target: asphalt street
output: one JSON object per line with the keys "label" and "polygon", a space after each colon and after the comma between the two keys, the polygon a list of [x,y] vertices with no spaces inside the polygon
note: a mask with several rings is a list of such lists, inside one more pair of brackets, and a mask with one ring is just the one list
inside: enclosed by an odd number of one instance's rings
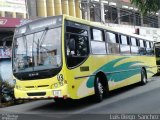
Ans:
{"label": "asphalt street", "polygon": [[[137,84],[113,91],[110,93],[110,97],[105,99],[100,103],[96,103],[92,101],[92,97],[90,97],[79,100],[70,101],[60,104],[55,103],[54,100],[40,100],[27,103],[13,106],[5,108],[0,108],[0,111],[2,120],[5,120],[5,118],[15,118],[15,120],[53,120],[57,119],[74,120],[76,119],[81,120],[86,120],[90,119],[94,120],[101,119],[109,119],[107,115],[116,114],[159,114],[160,112],[160,77],[154,77],[149,80],[149,81],[147,85],[141,86]],[[160,120],[160,115],[159,118]]]}

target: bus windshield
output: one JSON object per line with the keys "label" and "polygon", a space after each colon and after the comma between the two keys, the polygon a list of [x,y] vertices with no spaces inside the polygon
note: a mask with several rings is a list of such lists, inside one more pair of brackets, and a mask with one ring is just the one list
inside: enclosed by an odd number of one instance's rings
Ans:
{"label": "bus windshield", "polygon": [[23,35],[14,39],[13,52],[13,72],[17,73],[18,72],[26,72],[37,71],[41,70],[52,69],[60,67],[62,63],[61,62],[61,27],[56,27],[58,28],[46,29],[42,31],[29,34],[25,35]]}

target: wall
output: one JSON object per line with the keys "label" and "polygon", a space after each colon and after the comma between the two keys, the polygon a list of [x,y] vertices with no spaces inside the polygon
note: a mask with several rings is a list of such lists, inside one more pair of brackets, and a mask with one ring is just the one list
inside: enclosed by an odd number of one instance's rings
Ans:
{"label": "wall", "polygon": [[135,33],[135,29],[139,28],[140,35],[141,35],[148,38],[152,39],[153,41],[160,42],[160,29],[154,28],[143,27],[137,26],[123,25],[108,23],[110,24],[105,24],[108,26],[115,27],[115,28],[120,30],[121,31],[128,33],[128,32],[133,33]]}

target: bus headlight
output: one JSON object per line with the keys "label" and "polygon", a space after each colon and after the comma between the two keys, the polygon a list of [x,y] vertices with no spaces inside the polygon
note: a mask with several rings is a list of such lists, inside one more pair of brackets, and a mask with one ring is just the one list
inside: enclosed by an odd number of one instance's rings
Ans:
{"label": "bus headlight", "polygon": [[57,88],[58,88],[58,83],[56,83],[52,85],[52,89]]}
{"label": "bus headlight", "polygon": [[22,89],[22,87],[18,85],[16,85],[16,89]]}

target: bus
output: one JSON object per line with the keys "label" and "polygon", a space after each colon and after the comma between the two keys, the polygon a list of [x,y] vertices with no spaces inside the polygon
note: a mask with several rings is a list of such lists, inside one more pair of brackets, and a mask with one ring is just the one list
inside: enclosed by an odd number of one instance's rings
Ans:
{"label": "bus", "polygon": [[155,44],[154,42],[155,55],[156,59],[156,63],[158,68],[157,72],[159,73],[160,71],[160,42],[156,42]]}
{"label": "bus", "polygon": [[16,99],[53,99],[58,102],[61,99],[78,99],[90,96],[94,96],[94,100],[98,102],[102,101],[105,96],[108,96],[109,91],[113,90],[139,82],[143,85],[147,83],[147,79],[155,74],[157,70],[153,47],[153,41],[138,35],[126,33],[104,25],[100,23],[92,22],[65,15],[56,16],[38,19],[16,28],[13,41],[12,58],[13,73],[15,84],[14,93]]}

